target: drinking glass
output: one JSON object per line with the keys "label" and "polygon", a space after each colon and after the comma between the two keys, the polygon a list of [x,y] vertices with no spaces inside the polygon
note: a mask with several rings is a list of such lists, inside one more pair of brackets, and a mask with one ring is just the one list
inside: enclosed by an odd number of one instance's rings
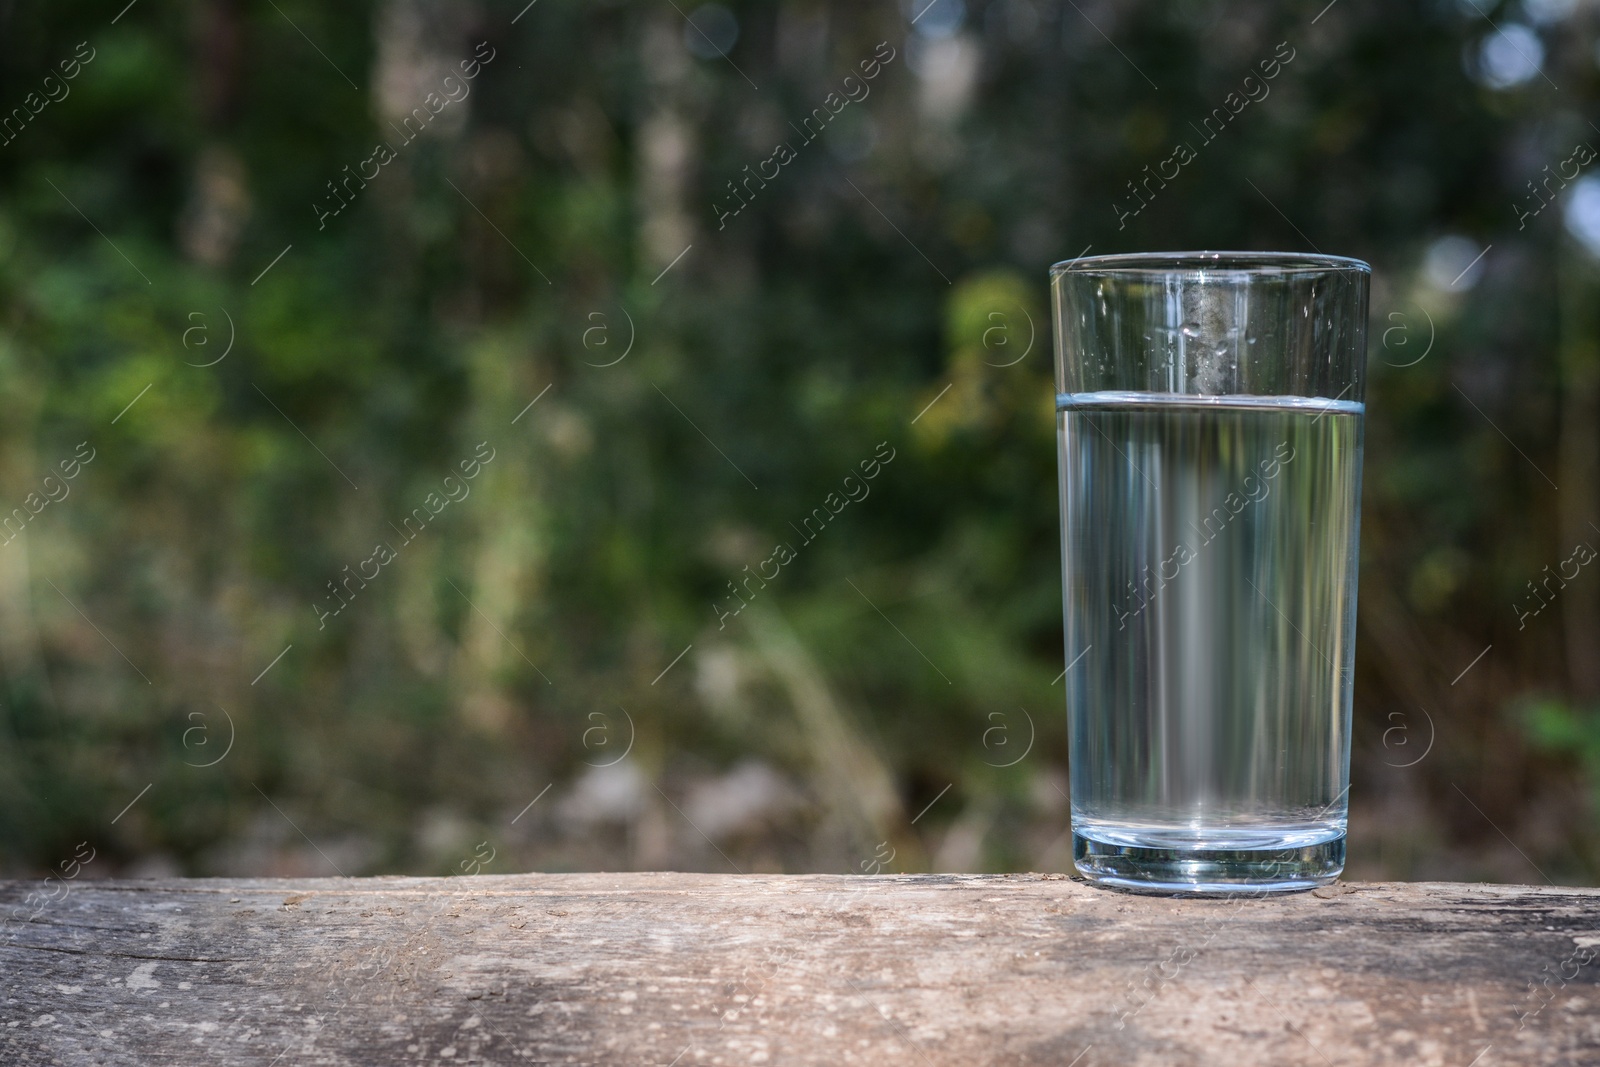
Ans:
{"label": "drinking glass", "polygon": [[1369,265],[1351,258],[1283,253],[1186,252],[1097,256],[1052,267],[1074,859],[1079,872],[1096,883],[1132,889],[1206,894],[1303,889],[1334,880],[1345,862]]}

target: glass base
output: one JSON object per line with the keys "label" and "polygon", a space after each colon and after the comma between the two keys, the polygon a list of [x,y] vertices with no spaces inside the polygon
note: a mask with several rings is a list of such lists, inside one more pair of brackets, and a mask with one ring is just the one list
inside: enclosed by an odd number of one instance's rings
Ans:
{"label": "glass base", "polygon": [[1327,840],[1307,844],[1302,840],[1280,841],[1273,846],[1226,849],[1175,847],[1167,843],[1137,844],[1093,838],[1074,830],[1074,861],[1079,874],[1098,885],[1154,894],[1216,896],[1302,891],[1333,882],[1344,868],[1346,835],[1341,831]]}

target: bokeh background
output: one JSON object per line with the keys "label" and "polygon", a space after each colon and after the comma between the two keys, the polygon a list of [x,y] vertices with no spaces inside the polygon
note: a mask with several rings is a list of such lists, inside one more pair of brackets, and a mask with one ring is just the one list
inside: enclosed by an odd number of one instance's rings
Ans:
{"label": "bokeh background", "polygon": [[[0,874],[36,875],[95,850],[81,876],[294,875],[656,868],[758,871],[1068,870],[1071,865],[1046,267],[1077,254],[1172,248],[1314,249],[1374,264],[1349,875],[1592,884],[1600,870],[1600,565],[1578,563],[1600,533],[1600,4],[1570,0],[1344,0],[1281,4],[1082,0],[724,1],[179,0],[5,1],[0,7],[0,556]],[[1146,183],[1181,141],[1196,152],[1172,179]]]}

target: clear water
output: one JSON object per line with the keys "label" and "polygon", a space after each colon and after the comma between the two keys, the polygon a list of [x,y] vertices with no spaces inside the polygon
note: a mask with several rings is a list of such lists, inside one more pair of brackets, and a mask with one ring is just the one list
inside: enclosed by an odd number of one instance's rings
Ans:
{"label": "clear water", "polygon": [[[1348,776],[1363,404],[1306,398],[1095,393],[1058,396],[1063,510],[1066,655],[1076,661],[1066,676],[1071,741],[1073,821],[1080,869],[1111,882],[1170,882],[1170,888],[1239,881],[1283,881],[1287,888],[1331,879],[1342,865]],[[1278,858],[1263,876],[1260,860],[1269,854]]]}

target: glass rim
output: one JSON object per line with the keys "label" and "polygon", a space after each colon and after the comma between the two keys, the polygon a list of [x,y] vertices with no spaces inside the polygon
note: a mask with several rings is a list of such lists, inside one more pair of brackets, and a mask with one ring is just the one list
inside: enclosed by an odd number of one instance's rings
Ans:
{"label": "glass rim", "polygon": [[1371,265],[1361,259],[1315,253],[1261,251],[1206,251],[1118,253],[1071,259],[1055,263],[1050,268],[1051,277],[1080,273],[1138,274],[1153,276],[1165,274],[1205,271],[1254,276],[1327,272],[1355,272],[1371,274]]}

